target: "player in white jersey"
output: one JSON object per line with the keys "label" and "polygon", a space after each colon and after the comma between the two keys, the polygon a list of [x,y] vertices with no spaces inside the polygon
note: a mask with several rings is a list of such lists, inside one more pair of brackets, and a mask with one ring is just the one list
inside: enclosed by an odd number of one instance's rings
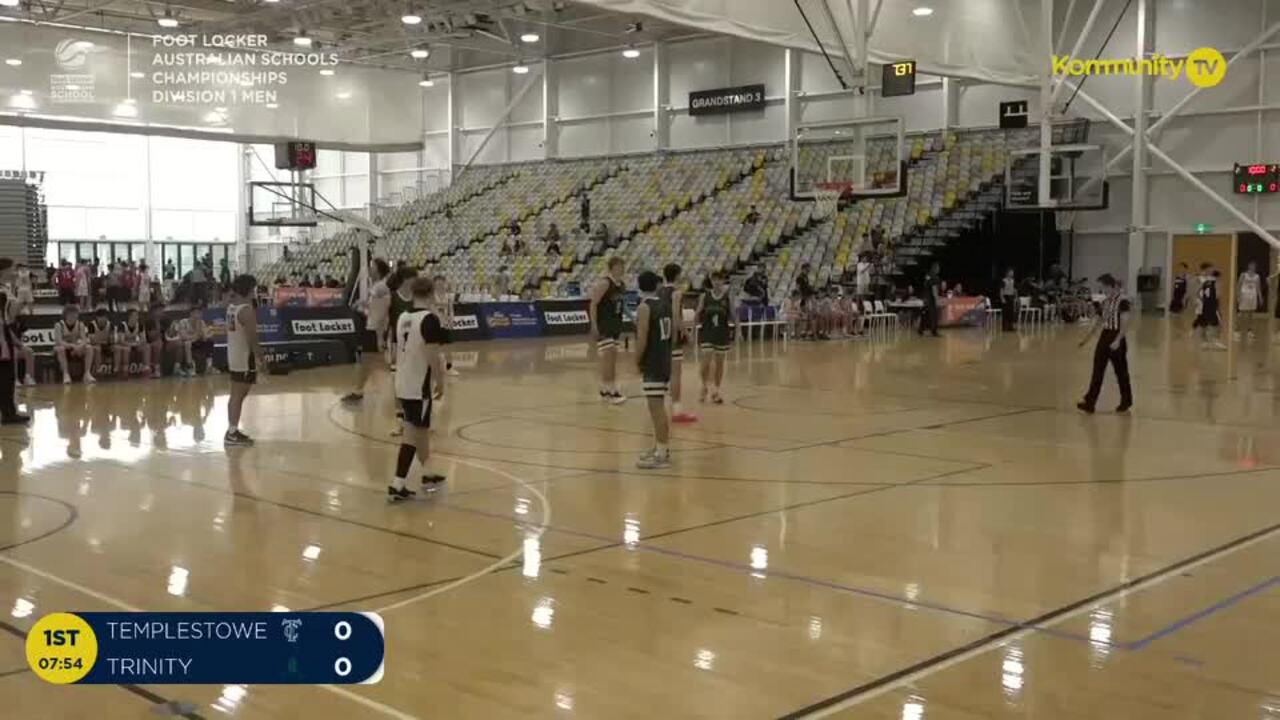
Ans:
{"label": "player in white jersey", "polygon": [[[451,338],[451,333],[453,326],[454,311],[453,306],[453,294],[444,275],[435,275],[433,279],[434,289],[434,306],[441,318],[442,324],[446,331],[446,337]],[[442,351],[441,355],[446,374],[451,377],[455,377],[460,374],[454,367],[446,351]]]}
{"label": "player in white jersey", "polygon": [[79,319],[79,308],[71,304],[64,308],[62,319],[54,325],[54,343],[55,355],[62,373],[64,384],[70,384],[69,357],[82,357],[84,368],[82,379],[86,383],[97,382],[92,373],[95,355],[95,347],[90,343],[88,326]]}
{"label": "player in white jersey", "polygon": [[[1247,264],[1246,270],[1239,276],[1237,298],[1238,314],[1248,339],[1253,340],[1255,336],[1253,325],[1255,315],[1263,311],[1265,305],[1263,297],[1263,281],[1257,270],[1257,263],[1252,261]],[[1236,339],[1240,338],[1241,334],[1239,330],[1235,334]]]}
{"label": "player in white jersey", "polygon": [[231,389],[228,404],[228,428],[224,438],[224,446],[252,446],[255,442],[238,428],[244,401],[257,380],[257,371],[267,369],[257,332],[256,309],[251,301],[258,283],[252,275],[244,274],[234,278],[231,286],[226,318],[226,350]]}
{"label": "player in white jersey", "polygon": [[[433,379],[440,371],[440,351],[447,339],[447,333],[434,307],[434,284],[429,278],[419,277],[410,282],[413,307],[399,316],[395,330],[397,351],[395,390],[397,400],[403,411],[403,434],[398,452],[395,474],[387,490],[390,502],[398,502],[412,497],[416,494],[405,485],[416,455],[424,471],[429,457],[429,437],[433,399]],[[441,475],[424,473],[422,480],[423,488],[428,491],[436,489],[446,479]],[[438,383],[435,398],[443,394],[443,383]]]}

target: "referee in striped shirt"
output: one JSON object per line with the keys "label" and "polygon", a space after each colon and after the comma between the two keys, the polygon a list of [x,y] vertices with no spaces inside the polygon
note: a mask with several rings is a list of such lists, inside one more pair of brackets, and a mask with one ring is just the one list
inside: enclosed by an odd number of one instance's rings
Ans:
{"label": "referee in striped shirt", "polygon": [[1128,367],[1126,333],[1128,329],[1131,307],[1130,301],[1122,294],[1119,281],[1109,273],[1098,278],[1106,296],[1101,304],[1099,317],[1085,337],[1079,342],[1082,348],[1099,328],[1101,333],[1095,349],[1091,382],[1085,397],[1076,407],[1084,412],[1092,415],[1102,386],[1107,364],[1111,363],[1115,372],[1121,398],[1117,413],[1129,412],[1133,401]]}

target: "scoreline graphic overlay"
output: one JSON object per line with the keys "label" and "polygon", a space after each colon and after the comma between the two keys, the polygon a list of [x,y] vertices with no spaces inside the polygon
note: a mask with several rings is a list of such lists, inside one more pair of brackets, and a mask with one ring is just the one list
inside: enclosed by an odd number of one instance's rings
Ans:
{"label": "scoreline graphic overlay", "polygon": [[194,613],[129,613],[87,612],[83,613],[52,613],[41,618],[26,636],[26,654],[29,667],[39,677],[53,684],[373,684],[381,681],[385,649],[384,624],[376,613],[328,612]]}

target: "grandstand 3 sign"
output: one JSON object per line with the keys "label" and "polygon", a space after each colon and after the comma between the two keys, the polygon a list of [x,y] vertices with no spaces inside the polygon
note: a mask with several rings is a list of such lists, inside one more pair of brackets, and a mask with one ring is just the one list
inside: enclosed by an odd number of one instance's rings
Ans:
{"label": "grandstand 3 sign", "polygon": [[689,92],[689,115],[697,116],[759,110],[764,109],[766,104],[765,84],[759,84]]}

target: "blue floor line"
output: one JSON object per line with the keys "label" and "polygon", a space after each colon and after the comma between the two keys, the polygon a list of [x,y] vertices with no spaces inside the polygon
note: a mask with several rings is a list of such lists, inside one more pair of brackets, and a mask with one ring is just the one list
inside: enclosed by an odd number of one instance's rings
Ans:
{"label": "blue floor line", "polygon": [[1168,636],[1202,619],[1206,618],[1232,606],[1247,598],[1265,591],[1280,582],[1280,576],[1275,576],[1242,591],[1217,602],[1195,613],[1174,622],[1138,640],[1125,644],[1129,650],[1141,650],[1155,641]]}

